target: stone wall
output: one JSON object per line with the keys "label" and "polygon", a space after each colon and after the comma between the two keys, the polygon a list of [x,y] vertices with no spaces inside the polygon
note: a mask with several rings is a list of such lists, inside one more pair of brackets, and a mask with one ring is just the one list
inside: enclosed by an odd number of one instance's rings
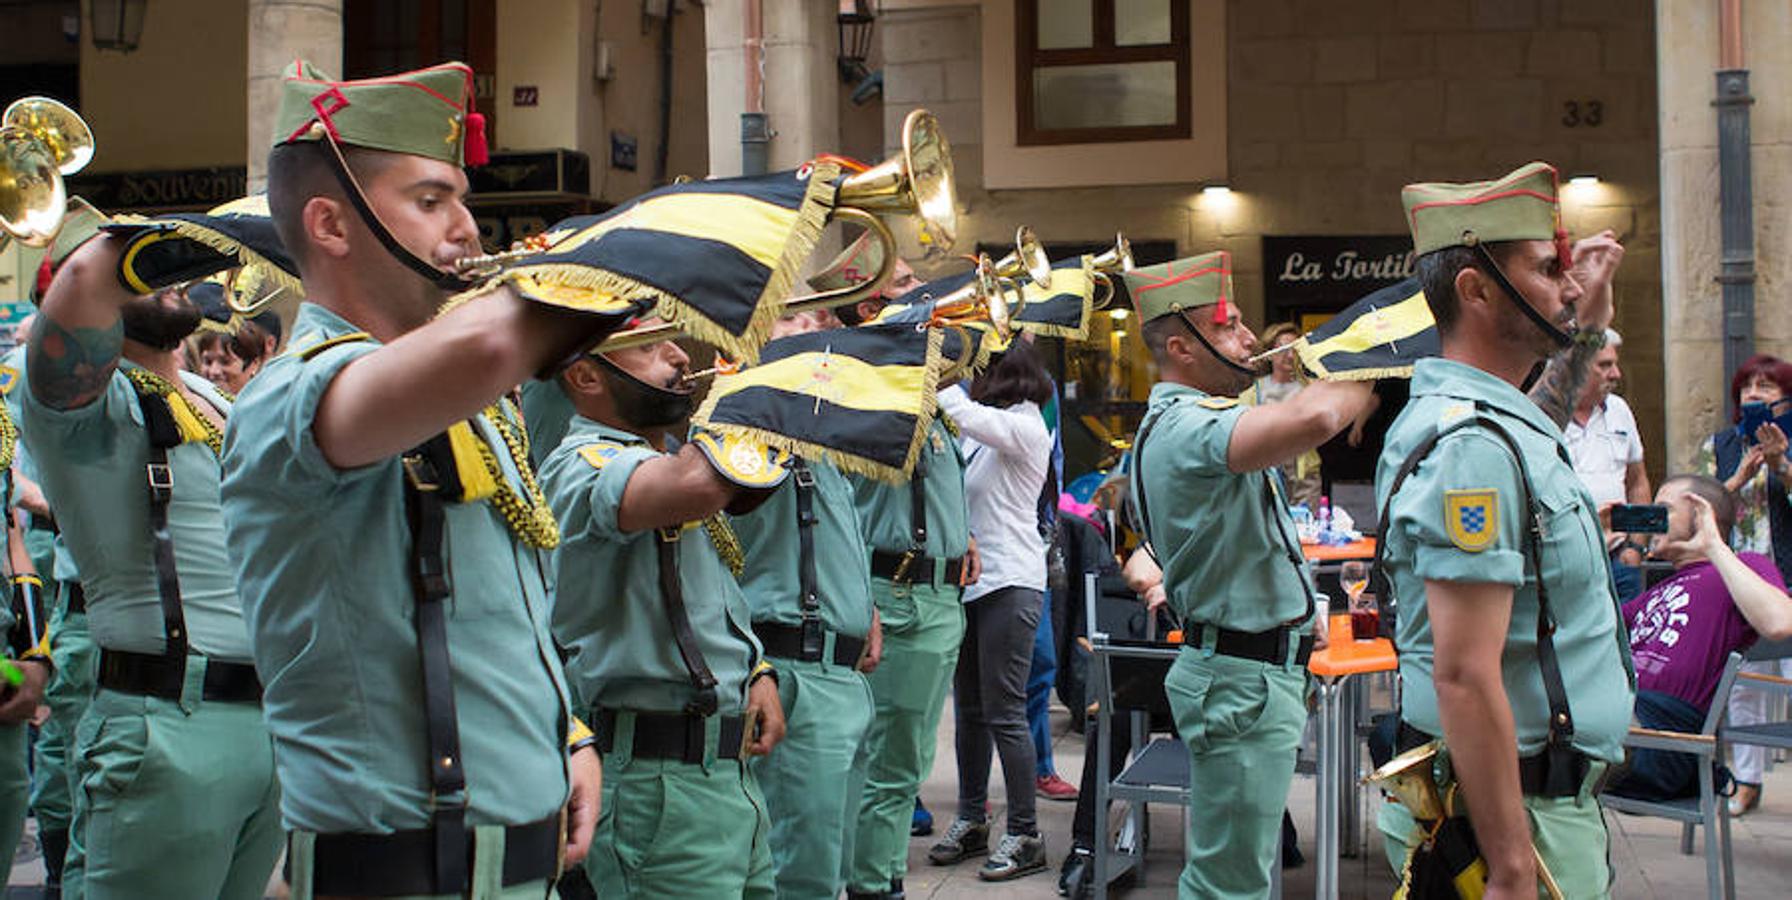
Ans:
{"label": "stone wall", "polygon": [[[1018,223],[1030,224],[1048,241],[1103,240],[1119,228],[1135,239],[1173,239],[1183,254],[1225,248],[1234,255],[1237,289],[1253,325],[1263,322],[1262,236],[1269,234],[1402,234],[1405,230],[1398,192],[1414,180],[1473,180],[1496,176],[1532,159],[1551,161],[1565,173],[1597,173],[1600,185],[1565,189],[1565,225],[1577,235],[1612,227],[1629,251],[1618,281],[1618,328],[1626,334],[1626,393],[1637,411],[1654,472],[1663,468],[1661,271],[1653,4],[1642,0],[1225,0],[1229,81],[1227,135],[1231,196],[1206,198],[1192,182],[1136,187],[987,191],[982,188],[979,78],[979,12],[975,5],[892,0],[880,21],[886,80],[885,141],[894,141],[902,115],[920,105],[938,113],[955,148],[966,219],[961,245],[998,241]],[[1598,126],[1588,127],[1589,101],[1599,101]],[[1579,103],[1580,122],[1569,125],[1569,102]]]}

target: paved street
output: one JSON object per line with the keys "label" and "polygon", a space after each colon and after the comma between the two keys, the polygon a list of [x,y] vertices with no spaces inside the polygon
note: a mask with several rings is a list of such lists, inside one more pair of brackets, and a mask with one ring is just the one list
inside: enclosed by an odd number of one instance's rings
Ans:
{"label": "paved street", "polygon": [[[1670,823],[1608,813],[1613,835],[1613,857],[1619,873],[1615,896],[1627,900],[1683,900],[1704,895],[1703,857],[1680,855],[1678,828]],[[1738,898],[1749,900],[1781,900],[1792,882],[1792,764],[1782,764],[1768,774],[1763,808],[1733,823]],[[1073,803],[1040,801],[1040,826],[1046,837],[1053,869],[1005,884],[984,884],[976,878],[977,861],[945,868],[928,865],[925,856],[931,837],[911,841],[910,874],[906,886],[912,900],[959,898],[989,900],[1055,897],[1056,868],[1069,846]],[[1172,807],[1154,807],[1151,812],[1151,841],[1142,883],[1114,895],[1140,900],[1174,897],[1181,856],[1179,811]],[[1314,876],[1312,824],[1315,798],[1312,775],[1297,776],[1290,804],[1308,863],[1285,873],[1284,897],[1311,897]],[[1394,883],[1377,843],[1369,851],[1341,861],[1342,898],[1388,898]],[[953,764],[950,708],[940,732],[935,774],[923,787],[922,798],[940,819],[936,829],[943,830],[955,806],[956,776]],[[1081,770],[1084,741],[1066,733],[1068,717],[1063,708],[1054,709],[1055,761],[1060,774],[1074,782]],[[7,900],[37,900],[44,871],[33,847],[21,853],[13,868]],[[992,804],[999,823],[1005,796],[998,769],[991,778]],[[1372,831],[1379,796],[1367,791],[1364,820]]]}

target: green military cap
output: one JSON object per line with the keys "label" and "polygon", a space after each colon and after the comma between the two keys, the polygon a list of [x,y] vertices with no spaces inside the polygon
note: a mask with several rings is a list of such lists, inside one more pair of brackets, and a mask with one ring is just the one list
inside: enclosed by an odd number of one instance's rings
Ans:
{"label": "green military cap", "polygon": [[333,81],[306,61],[296,60],[284,73],[274,135],[275,144],[327,139],[342,144],[425,157],[457,165],[482,165],[487,157],[483,116],[472,111],[473,73],[464,63],[452,62],[390,76],[352,81]]}
{"label": "green military cap", "polygon": [[874,240],[870,230],[866,232],[848,246],[823,269],[807,279],[808,284],[817,291],[831,291],[855,286],[871,279],[876,275],[883,261],[884,248],[881,242]]}
{"label": "green military cap", "polygon": [[1216,251],[1158,265],[1136,268],[1123,273],[1125,285],[1134,302],[1141,321],[1148,322],[1163,316],[1213,305],[1213,321],[1223,323],[1229,317],[1229,305],[1233,296],[1230,257],[1227,251]]}
{"label": "green military cap", "polygon": [[1558,198],[1558,172],[1552,165],[1534,161],[1497,180],[1472,183],[1424,183],[1407,185],[1401,192],[1417,256],[1450,247],[1518,240],[1558,240],[1563,236]]}

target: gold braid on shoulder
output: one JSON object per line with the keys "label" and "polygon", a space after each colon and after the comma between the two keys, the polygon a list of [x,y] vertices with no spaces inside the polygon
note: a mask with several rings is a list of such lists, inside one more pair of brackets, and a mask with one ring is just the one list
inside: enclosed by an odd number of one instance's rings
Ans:
{"label": "gold braid on shoulder", "polygon": [[[119,369],[140,393],[164,398],[185,440],[201,439],[218,457],[222,455],[223,433],[207,416],[198,413],[168,380],[145,369],[133,367]],[[192,433],[196,427],[198,434]]]}
{"label": "gold braid on shoulder", "polygon": [[502,439],[523,487],[524,496],[520,497],[512,490],[493,449],[485,440],[475,440],[482,461],[497,487],[491,498],[492,505],[503,517],[516,537],[527,545],[539,549],[555,549],[562,540],[558,526],[529,461],[529,447],[527,434],[513,423],[502,408],[506,400],[485,409],[485,415]]}
{"label": "gold braid on shoulder", "polygon": [[703,519],[703,525],[715,550],[734,576],[738,577],[744,572],[744,550],[737,536],[722,514],[714,513]]}

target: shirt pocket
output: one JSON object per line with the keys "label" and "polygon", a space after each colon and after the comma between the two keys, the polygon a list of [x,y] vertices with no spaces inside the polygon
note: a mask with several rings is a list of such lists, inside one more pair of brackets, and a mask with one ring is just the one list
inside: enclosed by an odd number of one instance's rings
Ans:
{"label": "shirt pocket", "polygon": [[1565,487],[1558,490],[1544,492],[1538,497],[1542,522],[1541,574],[1553,596],[1576,597],[1604,587],[1608,574],[1602,536],[1593,509],[1580,491]]}

